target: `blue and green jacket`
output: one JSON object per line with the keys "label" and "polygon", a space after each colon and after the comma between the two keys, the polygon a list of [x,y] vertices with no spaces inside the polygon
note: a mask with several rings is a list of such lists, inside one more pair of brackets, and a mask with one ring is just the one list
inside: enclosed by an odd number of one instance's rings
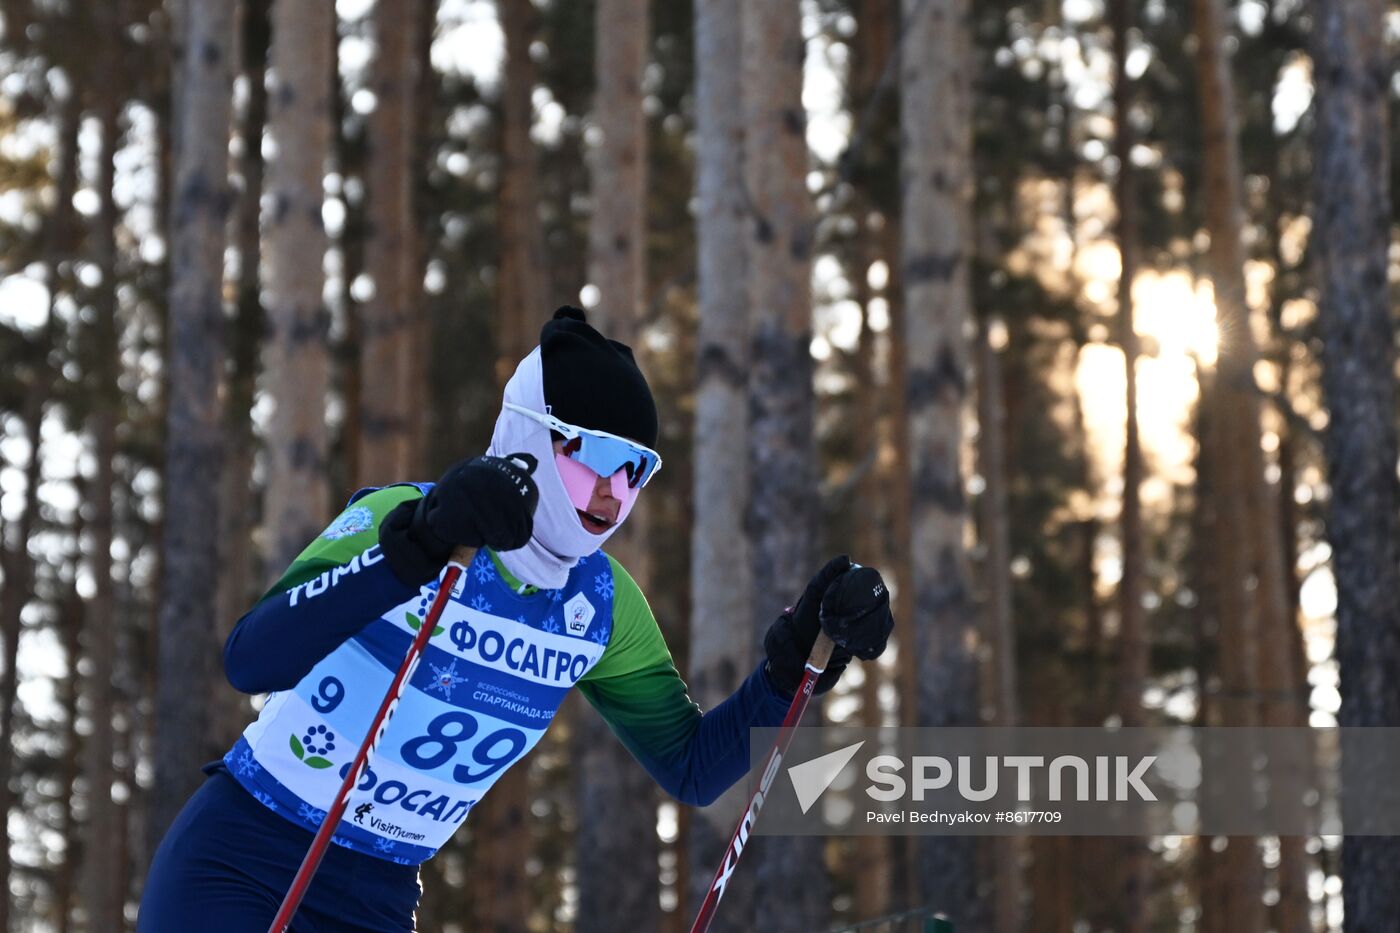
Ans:
{"label": "blue and green jacket", "polygon": [[[704,714],[690,698],[642,592],[618,561],[599,551],[577,562],[563,588],[542,591],[515,580],[492,551],[482,548],[463,574],[333,839],[342,846],[403,864],[422,862],[441,846],[495,781],[539,740],[569,689],[578,688],[661,787],[682,802],[705,806],[744,775],[749,768],[749,729],[780,724],[789,703],[759,666],[726,701]],[[301,553],[267,594],[237,623],[224,648],[224,665],[231,684],[247,693],[270,693],[259,715],[222,761],[229,773],[264,806],[306,829],[318,827],[436,592],[437,581],[420,588],[400,582],[378,550],[378,524],[400,502],[423,495],[426,485],[404,484],[363,492]]]}

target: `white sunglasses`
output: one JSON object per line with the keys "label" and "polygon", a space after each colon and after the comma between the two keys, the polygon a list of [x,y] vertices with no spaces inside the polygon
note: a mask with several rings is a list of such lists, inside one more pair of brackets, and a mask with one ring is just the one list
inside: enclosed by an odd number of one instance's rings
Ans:
{"label": "white sunglasses", "polygon": [[661,468],[661,459],[655,451],[634,441],[606,432],[584,428],[565,422],[550,414],[534,411],[512,403],[504,403],[504,408],[522,415],[564,436],[565,440],[563,454],[605,477],[612,475],[622,468],[627,471],[629,488],[644,487]]}

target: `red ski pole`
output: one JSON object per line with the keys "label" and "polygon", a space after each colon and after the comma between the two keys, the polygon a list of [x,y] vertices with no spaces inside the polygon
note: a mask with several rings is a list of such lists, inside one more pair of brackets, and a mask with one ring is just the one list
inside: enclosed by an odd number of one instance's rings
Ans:
{"label": "red ski pole", "polygon": [[791,742],[795,728],[801,720],[812,694],[817,678],[824,672],[835,644],[823,631],[818,636],[806,662],[803,677],[782,723],[781,730],[759,774],[759,784],[737,826],[689,933],[705,933],[712,922],[720,900],[741,856],[759,812]]}
{"label": "red ski pole", "polygon": [[350,794],[364,772],[389,722],[460,576],[471,559],[471,551],[465,548],[458,548],[453,553],[442,578],[435,598],[379,708],[342,784],[289,888],[267,933],[285,933],[291,922],[327,849],[335,830],[347,807]]}

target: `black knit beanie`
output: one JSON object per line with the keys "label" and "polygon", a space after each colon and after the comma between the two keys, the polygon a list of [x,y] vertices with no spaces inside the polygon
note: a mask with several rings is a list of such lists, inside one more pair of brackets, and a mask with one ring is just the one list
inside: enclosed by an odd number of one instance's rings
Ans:
{"label": "black knit beanie", "polygon": [[637,365],[630,346],[604,337],[587,322],[584,311],[574,306],[562,306],[542,328],[540,339],[545,401],[553,415],[567,423],[632,439],[652,448],[656,445],[658,426],[657,409],[647,382]]}

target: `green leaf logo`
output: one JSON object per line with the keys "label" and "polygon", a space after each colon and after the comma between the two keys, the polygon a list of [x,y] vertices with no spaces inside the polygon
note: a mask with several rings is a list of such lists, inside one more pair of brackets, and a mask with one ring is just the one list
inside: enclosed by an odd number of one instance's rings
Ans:
{"label": "green leaf logo", "polygon": [[299,760],[303,760],[305,756],[305,752],[302,744],[295,734],[290,736],[290,746],[293,753]]}
{"label": "green leaf logo", "polygon": [[313,757],[305,759],[304,763],[310,767],[317,769],[323,769],[331,767],[332,762],[323,757],[313,756]]}
{"label": "green leaf logo", "polygon": [[[422,624],[423,620],[413,613],[405,613],[406,623],[415,631],[419,630]],[[431,637],[435,637],[445,631],[444,627],[439,625],[434,627],[433,632]]]}

